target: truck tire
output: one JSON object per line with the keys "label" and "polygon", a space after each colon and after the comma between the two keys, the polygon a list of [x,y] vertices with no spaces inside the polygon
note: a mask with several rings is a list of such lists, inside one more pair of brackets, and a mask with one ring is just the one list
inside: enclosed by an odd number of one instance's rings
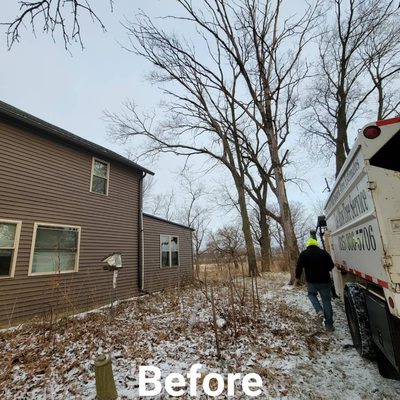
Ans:
{"label": "truck tire", "polygon": [[375,359],[376,356],[375,347],[369,327],[368,315],[363,290],[357,283],[346,283],[344,290],[344,297],[345,309],[348,323],[354,346],[360,355],[365,358],[371,359]]}

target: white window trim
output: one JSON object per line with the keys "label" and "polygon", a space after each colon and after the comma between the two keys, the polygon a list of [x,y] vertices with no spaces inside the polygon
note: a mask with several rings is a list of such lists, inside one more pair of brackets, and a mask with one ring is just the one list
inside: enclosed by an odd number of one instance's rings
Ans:
{"label": "white window trim", "polygon": [[18,252],[20,238],[22,223],[22,221],[10,220],[4,219],[0,219],[0,223],[7,223],[16,224],[16,230],[14,240],[14,249],[10,273],[8,276],[0,276],[0,280],[2,279],[6,279],[13,278],[15,274],[16,264]]}
{"label": "white window trim", "polygon": [[[160,267],[161,269],[179,267],[180,265],[180,239],[179,235],[172,235],[164,234],[160,234],[159,246],[160,248]],[[169,237],[169,263],[170,265],[164,267],[162,264],[162,256],[161,241],[161,237]],[[172,258],[171,243],[171,239],[172,237],[176,237],[178,240],[178,264],[176,265],[171,265],[172,264]]]}
{"label": "white window trim", "polygon": [[[28,276],[50,275],[63,274],[68,274],[78,272],[79,268],[80,245],[81,231],[81,227],[77,226],[61,224],[48,223],[42,222],[35,222],[34,225],[31,248],[29,266],[28,272]],[[46,226],[64,228],[72,228],[78,230],[78,234],[77,249],[74,268],[72,271],[65,271],[43,272],[32,272],[33,257],[34,255],[36,241],[37,229],[40,226]]]}
{"label": "white window trim", "polygon": [[[109,187],[110,167],[110,163],[101,159],[94,157],[92,157],[92,166],[91,170],[90,187],[90,192],[96,194],[106,196],[108,196],[109,191]],[[98,161],[102,163],[107,164],[107,173],[106,192],[105,194],[92,191],[93,178],[94,174],[94,169],[95,161]]]}

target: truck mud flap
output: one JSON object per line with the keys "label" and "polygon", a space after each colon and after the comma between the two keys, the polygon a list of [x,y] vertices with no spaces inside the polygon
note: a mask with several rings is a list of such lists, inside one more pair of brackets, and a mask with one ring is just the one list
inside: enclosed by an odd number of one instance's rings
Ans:
{"label": "truck mud flap", "polygon": [[386,303],[379,299],[378,299],[367,293],[366,296],[366,302],[370,324],[370,328],[373,340],[378,349],[377,354],[377,359],[379,370],[382,376],[387,378],[400,380],[400,376],[398,364],[398,359],[399,355],[395,353],[394,343],[398,338],[392,335],[393,329],[391,329],[391,316],[387,309]]}

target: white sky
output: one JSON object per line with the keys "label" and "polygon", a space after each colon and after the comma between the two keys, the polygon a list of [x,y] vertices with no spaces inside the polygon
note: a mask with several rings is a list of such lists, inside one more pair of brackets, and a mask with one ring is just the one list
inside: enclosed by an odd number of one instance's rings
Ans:
{"label": "white sky", "polygon": [[[106,123],[101,119],[103,109],[118,110],[123,100],[133,97],[144,106],[153,106],[157,90],[145,82],[144,75],[147,66],[138,58],[121,48],[117,41],[125,41],[124,29],[119,22],[136,12],[137,8],[130,5],[132,1],[116,1],[114,12],[110,13],[108,0],[94,1],[98,14],[106,26],[107,32],[103,33],[100,27],[84,18],[82,24],[82,34],[85,48],[83,51],[78,43],[71,45],[69,54],[64,48],[62,40],[59,36],[55,44],[50,36],[41,34],[39,23],[36,27],[37,34],[35,39],[29,26],[22,33],[20,43],[15,44],[11,50],[7,52],[5,32],[3,27],[0,45],[0,96],[2,100],[47,121],[88,139],[109,147],[114,146],[106,137],[105,129]],[[13,0],[6,0],[2,7],[1,20],[7,20],[8,16],[12,17],[17,12],[17,2]],[[151,0],[146,8],[153,12],[155,8],[161,11],[171,0]]]}
{"label": "white sky", "polygon": [[[145,79],[145,75],[151,67],[142,59],[123,49],[119,43],[127,43],[125,31],[120,23],[125,17],[133,19],[133,15],[138,11],[138,3],[149,15],[156,16],[176,13],[177,7],[173,0],[152,0],[142,1],[116,0],[111,14],[108,0],[92,1],[98,15],[106,26],[107,32],[103,33],[100,26],[82,18],[82,36],[85,47],[83,51],[78,43],[71,45],[69,54],[64,48],[62,39],[58,36],[55,43],[50,36],[41,33],[40,24],[36,25],[36,39],[30,27],[21,30],[21,40],[8,52],[4,27],[0,27],[1,36],[0,47],[0,99],[12,105],[73,133],[123,154],[127,150],[107,139],[106,128],[107,124],[102,118],[103,110],[117,111],[121,109],[122,102],[132,98],[138,106],[149,109],[156,108],[161,94],[156,87],[152,87]],[[303,186],[304,193],[299,192],[294,186],[289,189],[291,199],[298,199],[309,206],[317,200],[325,198],[323,177],[328,173],[322,175],[307,164],[300,173],[310,183],[312,187]],[[158,165],[142,162],[141,164],[156,173],[154,191],[161,192],[174,186],[176,178],[173,173],[184,163],[183,159],[174,158],[169,160],[161,159]],[[17,12],[18,3],[14,0],[2,0],[0,22],[11,20]]]}

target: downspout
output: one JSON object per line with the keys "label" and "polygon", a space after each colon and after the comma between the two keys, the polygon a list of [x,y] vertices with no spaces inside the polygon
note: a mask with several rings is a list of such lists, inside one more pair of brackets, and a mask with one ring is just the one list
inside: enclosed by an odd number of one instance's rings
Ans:
{"label": "downspout", "polygon": [[144,237],[143,214],[143,180],[148,173],[144,172],[143,173],[139,180],[139,235],[138,239],[139,255],[139,269],[138,267],[139,272],[138,277],[139,291],[144,291]]}

